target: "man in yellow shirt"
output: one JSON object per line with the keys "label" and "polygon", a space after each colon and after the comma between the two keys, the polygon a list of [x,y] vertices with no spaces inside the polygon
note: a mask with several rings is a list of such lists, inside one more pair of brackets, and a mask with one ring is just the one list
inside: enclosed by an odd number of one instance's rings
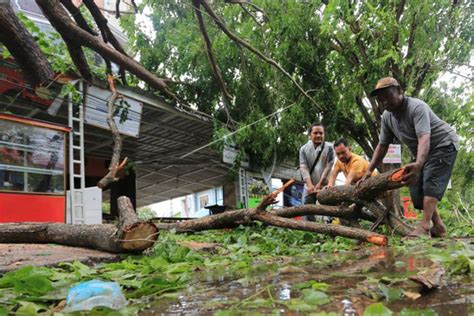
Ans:
{"label": "man in yellow shirt", "polygon": [[[336,155],[338,159],[328,181],[328,187],[334,186],[337,176],[342,170],[346,178],[345,185],[353,185],[362,178],[367,171],[369,163],[362,157],[358,155],[351,152],[351,148],[348,144],[347,139],[342,138],[334,143],[334,147]],[[372,174],[373,177],[376,174],[375,171]]]}

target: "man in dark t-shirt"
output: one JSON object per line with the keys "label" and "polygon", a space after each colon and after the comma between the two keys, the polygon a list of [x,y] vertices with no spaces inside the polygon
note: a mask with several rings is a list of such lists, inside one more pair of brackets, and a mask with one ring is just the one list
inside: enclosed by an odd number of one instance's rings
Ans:
{"label": "man in dark t-shirt", "polygon": [[442,199],[449,181],[459,147],[458,138],[453,128],[439,118],[426,103],[421,100],[405,96],[398,82],[394,78],[388,77],[379,80],[374,91],[373,90],[370,97],[375,97],[385,110],[382,116],[379,143],[376,148],[366,174],[361,181],[367,178],[370,174],[381,161],[386,154],[390,143],[395,139],[407,145],[415,161],[405,166],[405,172],[403,176],[403,181],[410,185],[410,192],[415,208],[423,210],[423,218],[420,224],[409,236],[416,237],[422,235],[431,235],[435,237],[445,237],[446,229],[436,208],[438,203]]}

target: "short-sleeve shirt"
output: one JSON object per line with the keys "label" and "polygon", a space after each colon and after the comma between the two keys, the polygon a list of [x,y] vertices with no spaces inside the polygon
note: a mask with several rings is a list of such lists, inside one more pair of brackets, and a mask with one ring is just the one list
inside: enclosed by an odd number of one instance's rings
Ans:
{"label": "short-sleeve shirt", "polygon": [[[313,142],[310,139],[306,144],[301,147],[299,153],[299,158],[300,166],[305,168],[301,168],[303,180],[305,181],[307,177],[311,176],[311,182],[314,184],[318,183],[322,175],[325,168],[329,165],[332,167],[335,159],[335,155],[332,143],[328,142],[324,142],[324,148],[321,146],[315,147]],[[314,163],[321,149],[324,151],[322,151],[321,155],[311,175],[309,175],[309,171]],[[306,189],[306,183],[305,186]]]}
{"label": "short-sleeve shirt", "polygon": [[[351,157],[348,163],[344,163],[339,160],[338,159],[335,165],[334,170],[336,173],[343,172],[344,176],[347,177],[349,173],[354,172],[358,178],[362,177],[368,170],[369,162],[362,157],[356,154],[351,153]],[[372,172],[372,176],[376,176],[376,171]]]}
{"label": "short-sleeve shirt", "polygon": [[417,155],[418,137],[426,134],[430,134],[430,151],[453,144],[458,151],[459,149],[458,136],[452,127],[438,117],[424,101],[415,98],[404,96],[403,107],[401,111],[397,113],[386,111],[382,114],[381,127],[381,131],[379,139],[379,143],[383,145],[388,145],[394,142],[395,137],[400,142],[406,144],[414,158]]}

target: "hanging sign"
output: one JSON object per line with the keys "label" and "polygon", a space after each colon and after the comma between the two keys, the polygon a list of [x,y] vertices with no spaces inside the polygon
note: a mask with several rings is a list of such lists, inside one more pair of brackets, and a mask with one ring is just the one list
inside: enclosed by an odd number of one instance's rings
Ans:
{"label": "hanging sign", "polygon": [[[120,133],[126,135],[138,138],[140,128],[141,116],[143,105],[142,103],[128,97],[124,97],[117,100],[115,104],[118,109],[114,116],[115,122]],[[87,99],[85,108],[84,121],[87,124],[110,130],[107,120],[108,107],[107,103],[112,95],[111,91],[93,86],[89,86]]]}
{"label": "hanging sign", "polygon": [[401,145],[399,144],[390,144],[386,155],[383,160],[383,163],[386,164],[400,164],[401,162]]}

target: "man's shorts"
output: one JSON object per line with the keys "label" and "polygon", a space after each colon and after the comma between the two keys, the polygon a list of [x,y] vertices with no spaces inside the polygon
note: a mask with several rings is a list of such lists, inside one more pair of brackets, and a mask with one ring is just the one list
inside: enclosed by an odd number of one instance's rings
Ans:
{"label": "man's shorts", "polygon": [[414,207],[418,209],[423,209],[423,200],[424,196],[434,197],[441,200],[445,192],[452,173],[453,168],[457,154],[457,150],[452,143],[451,145],[435,149],[430,153],[426,162],[420,174],[417,184],[409,187],[412,200]]}

